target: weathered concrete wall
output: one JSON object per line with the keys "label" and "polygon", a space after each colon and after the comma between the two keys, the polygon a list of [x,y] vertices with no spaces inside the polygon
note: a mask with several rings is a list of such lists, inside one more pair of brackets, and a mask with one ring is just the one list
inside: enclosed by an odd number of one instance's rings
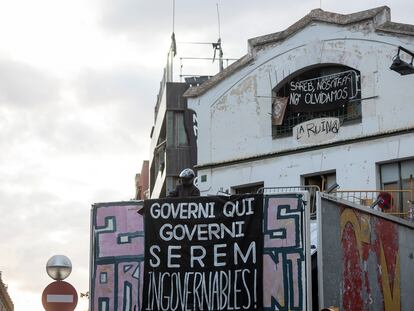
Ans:
{"label": "weathered concrete wall", "polygon": [[[344,126],[337,137],[337,141],[355,137],[404,128],[412,126],[412,119],[405,113],[411,100],[409,93],[404,91],[412,85],[414,76],[400,76],[389,68],[400,44],[414,50],[414,38],[391,35],[374,32],[372,25],[368,22],[357,27],[348,27],[323,23],[314,23],[309,25],[277,45],[268,46],[257,52],[250,64],[224,79],[201,96],[189,99],[188,105],[198,113],[199,141],[203,142],[199,147],[199,165],[213,163],[284,150],[297,147],[292,137],[272,139],[271,130],[271,90],[290,75],[307,67],[319,64],[343,64],[361,72],[361,93],[363,98],[379,96],[363,102],[362,109],[363,123]],[[388,118],[392,114],[396,118]]]}
{"label": "weathered concrete wall", "polygon": [[142,207],[142,202],[129,202],[95,204],[92,210],[91,247],[90,304],[90,311],[141,310],[144,261],[144,236],[143,217],[136,212]]}
{"label": "weathered concrete wall", "polygon": [[413,310],[414,304],[414,295],[410,294],[412,290],[412,281],[414,277],[414,224],[366,208],[348,204],[344,201],[336,201],[323,195],[318,216],[319,227],[318,256],[320,306],[335,306],[345,311],[366,310],[382,310],[386,311]]}
{"label": "weathered concrete wall", "polygon": [[[226,189],[239,185],[261,182],[266,186],[288,186],[302,184],[301,176],[336,170],[337,181],[343,189],[377,189],[378,183],[376,164],[414,156],[412,145],[414,141],[412,115],[412,97],[408,91],[414,83],[414,75],[401,76],[389,68],[400,44],[414,51],[414,36],[375,31],[375,22],[368,19],[354,24],[332,24],[315,21],[274,43],[265,44],[248,55],[249,61],[227,75],[198,97],[189,98],[189,106],[198,113],[198,176],[205,175],[206,182],[198,183],[203,195],[216,194],[219,189]],[[361,122],[345,122],[334,139],[313,145],[313,149],[298,146],[293,134],[283,137],[273,138],[271,121],[272,103],[272,89],[296,73],[317,64],[340,64],[359,70],[361,77],[361,98],[370,98],[361,102]],[[381,23],[387,14],[378,16],[376,22]],[[393,136],[386,136],[392,132],[399,132]]]}
{"label": "weathered concrete wall", "polygon": [[275,186],[289,186],[302,184],[301,176],[317,172],[336,171],[336,182],[344,189],[377,189],[377,171],[376,163],[394,160],[400,158],[407,158],[413,156],[414,135],[409,134],[396,137],[380,139],[315,150],[302,153],[294,153],[262,160],[252,161],[208,169],[198,170],[198,176],[204,175],[208,176],[206,182],[199,182],[198,186],[203,195],[214,194],[221,189],[226,190],[233,186],[258,182],[264,182],[264,186],[270,187]]}

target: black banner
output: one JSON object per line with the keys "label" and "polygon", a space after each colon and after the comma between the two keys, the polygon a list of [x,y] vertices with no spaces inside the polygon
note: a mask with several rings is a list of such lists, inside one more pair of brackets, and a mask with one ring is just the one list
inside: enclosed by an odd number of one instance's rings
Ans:
{"label": "black banner", "polygon": [[195,111],[187,108],[185,111],[184,118],[185,129],[187,134],[188,140],[189,145],[191,146],[190,151],[191,149],[191,167],[192,167],[197,164],[197,146],[198,126],[197,115]]}
{"label": "black banner", "polygon": [[291,81],[289,84],[290,93],[289,98],[289,106],[291,110],[296,112],[317,111],[326,111],[339,108],[350,100],[356,97],[358,92],[357,87],[357,74],[354,70],[347,71],[338,73],[307,80],[297,81]]}
{"label": "black banner", "polygon": [[202,310],[208,311],[225,310],[262,310],[263,300],[263,286],[262,282],[263,264],[263,236],[262,231],[263,195],[248,195],[195,197],[148,200],[144,202],[145,218],[145,261],[143,303],[143,310],[169,310],[173,311]]}

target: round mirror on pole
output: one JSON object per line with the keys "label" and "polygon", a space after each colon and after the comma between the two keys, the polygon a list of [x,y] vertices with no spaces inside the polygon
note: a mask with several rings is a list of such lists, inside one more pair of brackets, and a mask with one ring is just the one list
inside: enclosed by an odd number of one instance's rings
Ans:
{"label": "round mirror on pole", "polygon": [[70,274],[72,270],[72,264],[70,260],[67,256],[61,255],[53,255],[48,261],[46,265],[46,270],[48,275],[53,279],[59,281],[66,279]]}

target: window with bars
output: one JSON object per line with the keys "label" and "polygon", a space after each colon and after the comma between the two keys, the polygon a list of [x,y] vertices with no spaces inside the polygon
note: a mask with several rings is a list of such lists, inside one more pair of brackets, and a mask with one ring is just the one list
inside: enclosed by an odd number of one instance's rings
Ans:
{"label": "window with bars", "polygon": [[[339,118],[341,124],[351,122],[361,122],[361,101],[360,72],[349,67],[340,65],[321,65],[286,79],[273,90],[273,97],[277,99],[282,98],[287,99],[286,107],[282,110],[282,122],[272,125],[272,136],[275,138],[287,136],[291,135],[294,127],[299,124],[316,118],[333,117]],[[339,106],[335,105],[333,109],[327,105],[325,109],[320,109],[313,111],[299,111],[290,105],[291,87],[291,83],[306,81],[320,78],[322,80],[325,76],[333,77],[350,71],[354,74],[355,94],[352,98],[343,102]]]}

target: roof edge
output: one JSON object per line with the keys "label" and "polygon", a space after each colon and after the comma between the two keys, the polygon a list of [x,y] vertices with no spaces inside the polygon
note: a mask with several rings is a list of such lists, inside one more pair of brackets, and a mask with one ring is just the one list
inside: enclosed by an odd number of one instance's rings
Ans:
{"label": "roof edge", "polygon": [[398,23],[390,21],[386,21],[386,22],[380,25],[375,29],[378,31],[392,33],[396,34],[414,36],[414,25],[410,24]]}
{"label": "roof edge", "polygon": [[366,20],[373,19],[376,26],[383,24],[391,20],[390,8],[386,6],[379,7],[345,15],[343,14],[336,13],[325,11],[321,9],[315,9],[295,23],[283,31],[253,38],[248,40],[249,52],[250,52],[256,47],[283,40],[304,28],[309,24],[313,22],[322,22],[340,25],[347,25],[360,22]]}
{"label": "roof edge", "polygon": [[187,98],[196,97],[203,94],[215,85],[221,81],[225,78],[242,68],[253,60],[253,58],[250,54],[246,54],[235,62],[214,76],[210,79],[201,84],[201,85],[188,88],[186,92],[182,95]]}
{"label": "roof edge", "polygon": [[322,22],[344,26],[368,20],[372,20],[374,25],[375,31],[404,35],[414,36],[414,25],[391,22],[391,10],[387,5],[350,14],[342,14],[325,11],[321,9],[315,9],[295,23],[283,31],[248,39],[248,53],[237,61],[207,81],[196,87],[191,87],[184,93],[184,97],[193,98],[202,95],[212,88],[221,81],[247,65],[249,63],[254,60],[255,50],[265,45],[282,41],[304,28],[309,24],[313,22]]}

